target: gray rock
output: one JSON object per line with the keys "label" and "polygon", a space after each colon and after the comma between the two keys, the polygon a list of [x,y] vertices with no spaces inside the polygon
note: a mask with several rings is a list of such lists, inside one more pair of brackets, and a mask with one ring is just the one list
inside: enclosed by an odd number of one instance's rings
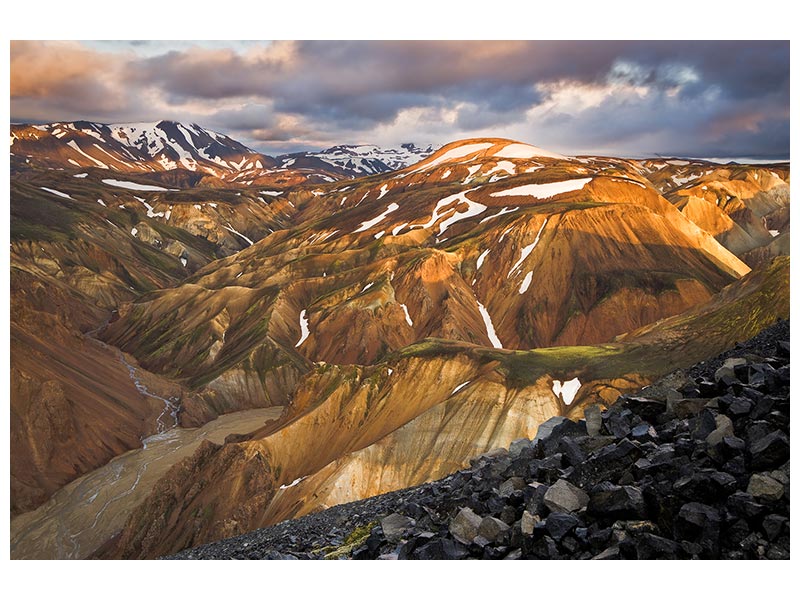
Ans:
{"label": "gray rock", "polygon": [[478,534],[478,530],[483,519],[468,507],[462,508],[450,524],[449,529],[450,533],[459,541],[465,544],[469,545]]}
{"label": "gray rock", "polygon": [[702,398],[693,399],[681,398],[668,399],[666,403],[666,412],[670,414],[674,414],[677,418],[682,419],[692,416],[698,413],[706,406],[708,401]]}
{"label": "gray rock", "polygon": [[613,546],[608,548],[607,548],[600,553],[593,557],[592,560],[619,560],[620,556],[619,546]]}
{"label": "gray rock", "polygon": [[560,479],[548,489],[544,496],[544,503],[551,511],[558,512],[574,512],[586,507],[589,501],[589,496],[581,489],[571,484],[564,479]]}
{"label": "gray rock", "polygon": [[508,449],[508,453],[511,458],[518,458],[521,454],[523,450],[532,446],[532,444],[530,440],[526,438],[523,438],[512,441]]}
{"label": "gray rock", "polygon": [[499,519],[487,515],[481,522],[478,528],[478,535],[483,537],[491,543],[495,541],[502,534],[509,529],[508,525]]}
{"label": "gray rock", "polygon": [[706,438],[706,442],[710,448],[711,447],[715,446],[721,442],[724,437],[733,437],[735,436],[733,424],[730,418],[725,415],[721,414],[715,417],[716,429],[709,434]]}
{"label": "gray rock", "polygon": [[751,476],[746,492],[756,498],[771,501],[779,500],[784,495],[784,487],[781,483],[765,473],[756,473]]}
{"label": "gray rock", "polygon": [[393,513],[383,518],[380,522],[384,535],[389,542],[394,543],[398,542],[402,537],[405,532],[415,524],[414,520],[398,513]]}
{"label": "gray rock", "polygon": [[499,486],[498,491],[501,497],[508,497],[515,491],[524,489],[526,486],[526,481],[521,477],[515,476],[506,480]]}
{"label": "gray rock", "polygon": [[520,520],[521,533],[528,536],[533,535],[534,529],[537,523],[541,521],[541,517],[539,515],[535,515],[526,510],[525,510]]}
{"label": "gray rock", "polygon": [[569,420],[565,417],[559,416],[554,416],[549,419],[540,425],[537,431],[536,435],[532,441],[534,444],[540,440],[545,440],[550,436],[555,428]]}
{"label": "gray rock", "polygon": [[592,437],[599,435],[602,425],[601,408],[597,405],[592,405],[584,410],[584,417],[586,421],[587,434]]}

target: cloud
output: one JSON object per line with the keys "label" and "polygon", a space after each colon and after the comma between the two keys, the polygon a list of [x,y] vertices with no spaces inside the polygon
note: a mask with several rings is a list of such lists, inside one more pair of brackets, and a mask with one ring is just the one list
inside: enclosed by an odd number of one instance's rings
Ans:
{"label": "cloud", "polygon": [[112,121],[172,119],[193,121],[227,132],[260,148],[327,145],[358,141],[393,144],[403,141],[444,142],[476,135],[500,135],[551,146],[563,152],[652,153],[698,154],[711,148],[735,155],[757,151],[788,157],[788,141],[781,128],[788,129],[789,85],[789,42],[730,41],[726,42],[615,41],[601,42],[528,41],[465,42],[459,41],[306,41],[269,43],[111,42],[13,42],[11,49],[11,104],[13,120],[90,119]]}

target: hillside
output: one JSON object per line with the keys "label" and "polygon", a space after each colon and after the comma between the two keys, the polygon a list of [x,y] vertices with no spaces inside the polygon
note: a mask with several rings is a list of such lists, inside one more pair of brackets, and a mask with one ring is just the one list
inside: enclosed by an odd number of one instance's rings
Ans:
{"label": "hillside", "polygon": [[[566,156],[500,137],[462,140],[433,151],[406,144],[398,151],[342,146],[310,156],[267,157],[203,128],[164,121],[146,126],[75,123],[12,127],[11,238],[12,360],[12,512],[50,527],[44,503],[58,491],[170,429],[220,425],[219,415],[269,408],[279,417],[200,448],[161,477],[136,478],[129,494],[137,501],[107,516],[118,536],[104,547],[103,556],[154,557],[365,497],[430,481],[464,467],[473,456],[533,434],[551,416],[581,417],[592,404],[607,405],[674,369],[711,357],[788,313],[788,166],[726,166],[698,161],[660,161]],[[82,558],[108,540],[94,539],[78,551]]]}

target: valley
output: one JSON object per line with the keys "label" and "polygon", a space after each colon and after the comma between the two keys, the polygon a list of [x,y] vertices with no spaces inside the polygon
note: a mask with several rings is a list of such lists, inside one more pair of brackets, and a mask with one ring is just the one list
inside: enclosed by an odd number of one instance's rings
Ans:
{"label": "valley", "polygon": [[789,313],[789,164],[725,165],[698,160],[566,156],[502,137],[461,140],[437,148],[404,144],[400,150],[341,145],[322,152],[270,157],[196,125],[163,121],[151,124],[102,125],[86,122],[12,126],[11,257],[12,348],[11,393],[12,558],[154,558],[345,503],[439,479],[464,467],[477,455],[535,434],[539,425],[556,415],[579,419],[591,405],[604,407],[668,374],[731,348]]}

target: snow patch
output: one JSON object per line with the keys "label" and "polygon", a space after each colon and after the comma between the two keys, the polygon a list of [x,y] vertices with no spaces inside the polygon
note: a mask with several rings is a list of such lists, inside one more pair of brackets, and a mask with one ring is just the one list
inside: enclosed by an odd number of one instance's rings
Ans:
{"label": "snow patch", "polygon": [[131,229],[131,235],[135,237],[137,236],[138,230],[138,229],[134,227],[134,228]]}
{"label": "snow patch", "polygon": [[476,270],[479,270],[481,267],[488,254],[490,253],[490,249],[486,249],[485,251],[481,253],[477,260],[476,266]]}
{"label": "snow patch", "polygon": [[490,341],[495,348],[503,348],[502,344],[496,334],[490,315],[485,307],[478,301],[477,303],[479,311],[483,319],[487,332]]}
{"label": "snow patch", "polygon": [[521,207],[516,207],[512,208],[504,207],[497,213],[493,215],[486,217],[480,221],[480,225],[481,224],[497,217],[510,213],[517,211]]}
{"label": "snow patch", "polygon": [[284,484],[279,487],[281,490],[290,488],[295,486],[298,484],[308,476],[304,476],[296,479],[289,484]]}
{"label": "snow patch", "polygon": [[407,323],[410,327],[413,327],[413,321],[411,318],[407,307],[405,303],[400,305],[401,306],[403,310],[405,315],[405,319]]}
{"label": "snow patch", "polygon": [[40,187],[40,189],[47,191],[53,194],[64,198],[71,199],[72,199],[71,196],[65,193],[52,189],[45,187]]}
{"label": "snow patch", "polygon": [[562,382],[558,380],[553,380],[553,392],[556,397],[561,397],[565,405],[570,405],[572,402],[578,390],[582,386],[579,380],[576,376],[574,379]]}
{"label": "snow patch", "polygon": [[309,336],[310,332],[308,325],[308,320],[306,317],[306,311],[304,308],[300,313],[299,317],[299,321],[301,330],[301,337],[294,347],[299,347],[307,338]]}
{"label": "snow patch", "polygon": [[97,199],[97,203],[98,203],[103,206],[107,206],[105,202],[101,199]]}
{"label": "snow patch", "polygon": [[537,234],[533,243],[522,248],[520,257],[518,261],[512,267],[508,273],[507,278],[509,278],[512,274],[522,263],[531,253],[538,243],[539,243],[540,237],[549,219],[549,217],[544,220],[544,221]]}
{"label": "snow patch", "polygon": [[441,177],[442,181],[443,180],[447,178],[451,175],[451,170],[449,169],[447,169]]}
{"label": "snow patch", "polygon": [[771,236],[775,237],[779,235],[781,231],[777,230],[768,230],[771,235]]}
{"label": "snow patch", "polygon": [[267,190],[263,190],[258,193],[260,194],[270,196],[279,196],[284,193],[281,191]]}
{"label": "snow patch", "polygon": [[530,270],[526,275],[519,289],[519,294],[523,294],[527,291],[530,286],[532,279],[533,274]]}
{"label": "snow patch", "polygon": [[460,384],[454,388],[450,395],[452,396],[465,387],[472,381],[469,380],[465,382]]}
{"label": "snow patch", "polygon": [[388,193],[388,186],[389,185],[385,184],[380,188],[380,193],[376,200],[380,200],[383,197]]}
{"label": "snow patch", "polygon": [[88,176],[88,173],[81,173],[73,176],[75,178],[84,178]]}
{"label": "snow patch", "polygon": [[138,191],[178,191],[176,190],[168,190],[167,188],[151,185],[142,184],[114,179],[103,179],[102,182],[110,186],[128,189]]}
{"label": "snow patch", "polygon": [[541,199],[549,198],[559,194],[580,190],[584,188],[586,184],[592,181],[591,177],[541,184],[529,184],[512,188],[490,194],[494,197],[511,196],[532,196]]}
{"label": "snow patch", "polygon": [[545,157],[559,159],[568,159],[563,155],[530,145],[521,143],[513,143],[504,147],[500,150],[494,153],[494,156],[505,158],[509,158],[528,159],[536,157]]}
{"label": "snow patch", "polygon": [[109,167],[100,161],[91,156],[87,154],[82,150],[73,139],[66,144],[71,148],[93,162],[101,168],[108,169]]}
{"label": "snow patch", "polygon": [[396,211],[399,207],[399,205],[395,203],[391,203],[386,209],[385,211],[373,219],[366,221],[362,222],[360,227],[353,232],[354,233],[365,231],[375,225],[379,222],[386,218],[386,216],[392,212]]}
{"label": "snow patch", "polygon": [[492,146],[492,143],[479,143],[475,144],[467,144],[449,150],[444,153],[430,162],[419,167],[410,172],[417,172],[428,169],[437,165],[457,158],[461,158],[470,154],[484,150]]}

